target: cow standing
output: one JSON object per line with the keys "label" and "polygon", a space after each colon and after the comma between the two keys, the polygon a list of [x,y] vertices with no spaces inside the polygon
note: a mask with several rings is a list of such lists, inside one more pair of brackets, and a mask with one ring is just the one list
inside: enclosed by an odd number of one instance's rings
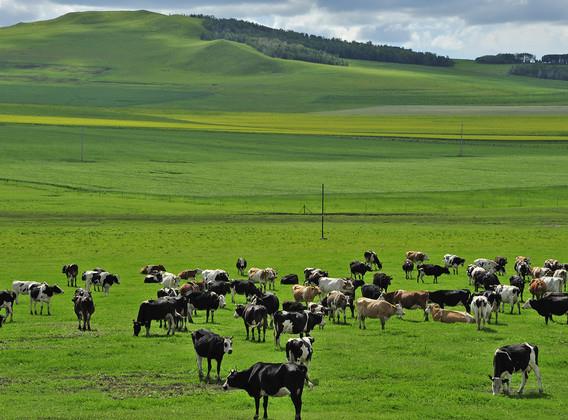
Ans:
{"label": "cow standing", "polygon": [[465,259],[453,254],[447,254],[442,258],[446,268],[452,267],[453,274],[457,275],[459,266],[463,267],[465,263]]}
{"label": "cow standing", "polygon": [[352,277],[356,279],[357,278],[363,279],[366,273],[372,271],[372,268],[370,264],[361,262],[362,261],[352,261],[350,264],[350,272]]}
{"label": "cow standing", "polygon": [[568,323],[568,296],[559,296],[549,295],[551,296],[546,296],[540,299],[532,300],[528,300],[523,306],[524,309],[532,308],[536,310],[538,314],[545,318],[545,324],[548,325],[548,321],[552,319],[552,315],[567,315],[567,325]]}
{"label": "cow standing", "polygon": [[371,265],[371,267],[375,266],[376,270],[381,270],[383,266],[379,259],[377,253],[372,250],[368,250],[364,252],[364,258],[366,263]]}
{"label": "cow standing", "polygon": [[285,350],[288,362],[305,366],[307,370],[306,377],[306,383],[311,389],[313,386],[308,376],[309,366],[311,362],[313,354],[313,344],[315,340],[313,337],[305,337],[301,338],[290,338],[286,344]]}
{"label": "cow standing", "polygon": [[280,336],[284,333],[299,334],[302,338],[304,333],[309,336],[309,333],[318,325],[325,325],[325,319],[323,313],[317,312],[312,312],[308,310],[303,312],[293,312],[279,311],[274,314],[274,326],[275,346],[280,350]]}
{"label": "cow standing", "polygon": [[10,316],[10,322],[14,321],[13,320],[13,305],[15,301],[17,296],[14,291],[3,290],[5,291],[0,291],[0,309],[5,307],[6,311],[6,319]]}
{"label": "cow standing", "polygon": [[245,258],[241,257],[237,258],[236,267],[238,271],[240,276],[244,276],[245,274],[245,270],[247,266],[247,262]]}
{"label": "cow standing", "polygon": [[257,328],[258,336],[258,342],[260,342],[260,333],[262,327],[263,335],[263,343],[265,340],[266,331],[268,322],[267,323],[268,312],[265,306],[250,304],[244,305],[240,304],[235,307],[234,317],[237,318],[241,317],[243,319],[246,331],[246,340],[249,340],[249,329],[252,329],[252,341],[255,341],[254,334],[254,328]]}
{"label": "cow standing", "polygon": [[74,263],[62,266],[62,273],[66,275],[68,288],[69,287],[77,287],[77,277],[79,270],[78,265]]}
{"label": "cow standing", "polygon": [[499,394],[502,386],[504,393],[510,394],[510,380],[514,372],[522,372],[522,378],[518,393],[522,394],[527,381],[529,372],[533,369],[538,383],[539,393],[543,392],[542,380],[538,363],[539,350],[537,346],[527,343],[511,345],[500,347],[495,351],[493,359],[493,375],[488,375],[492,383],[492,391],[493,395]]}
{"label": "cow standing", "polygon": [[[78,329],[84,331],[88,330],[91,331],[90,320],[92,315],[95,311],[95,307],[93,299],[91,293],[80,288],[75,291],[74,298],[73,296],[72,300],[74,304],[74,311],[78,319]],[[81,327],[81,321],[83,324]]]}
{"label": "cow standing", "polygon": [[192,340],[196,356],[199,374],[199,379],[203,380],[202,358],[207,358],[208,368],[206,379],[206,383],[210,381],[210,373],[212,366],[211,360],[216,360],[217,364],[217,383],[221,383],[220,376],[221,363],[225,354],[232,354],[232,337],[223,337],[208,330],[200,329],[199,330],[192,332]]}
{"label": "cow standing", "polygon": [[412,260],[408,259],[406,259],[403,264],[402,267],[402,269],[405,273],[405,279],[412,279],[412,273],[414,269],[414,263]]}
{"label": "cow standing", "polygon": [[384,330],[386,321],[395,314],[401,318],[404,314],[403,307],[399,304],[394,305],[382,299],[376,300],[365,298],[359,298],[357,301],[357,310],[358,314],[359,328],[366,329],[365,319],[368,317],[371,318],[378,318],[380,321],[382,330]]}
{"label": "cow standing", "polygon": [[20,294],[29,295],[30,290],[32,286],[37,286],[41,284],[40,282],[32,281],[19,281],[17,280],[12,282],[12,289],[14,292],[16,297],[15,299],[15,303],[17,304],[19,303],[19,299],[18,298]]}
{"label": "cow standing", "polygon": [[[34,314],[37,315],[37,302],[41,303],[40,315],[42,315],[44,302],[47,306],[47,315],[51,315],[50,306],[51,308],[51,301],[52,297],[59,294],[63,294],[64,292],[60,287],[56,285],[50,286],[46,283],[41,283],[43,284],[32,286],[30,289],[30,314]],[[33,311],[31,310],[33,305]]]}
{"label": "cow standing", "polygon": [[424,284],[424,276],[434,276],[433,283],[438,284],[438,278],[443,274],[450,274],[450,270],[446,267],[442,267],[438,265],[425,264],[421,264],[417,266],[418,271],[417,284],[421,279]]}
{"label": "cow standing", "polygon": [[141,330],[142,326],[144,326],[146,330],[146,337],[150,336],[151,320],[165,320],[168,325],[167,335],[175,335],[175,328],[174,324],[176,312],[174,303],[166,299],[159,299],[157,300],[150,300],[142,302],[139,308],[137,319],[133,321],[133,328],[134,336],[138,336]]}

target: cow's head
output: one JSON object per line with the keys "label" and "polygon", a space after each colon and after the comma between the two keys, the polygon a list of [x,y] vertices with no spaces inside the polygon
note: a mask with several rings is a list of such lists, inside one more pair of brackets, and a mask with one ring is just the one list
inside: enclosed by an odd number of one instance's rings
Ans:
{"label": "cow's head", "polygon": [[395,305],[395,314],[401,319],[405,314],[403,309],[400,303],[399,303]]}
{"label": "cow's head", "polygon": [[133,334],[134,336],[138,336],[141,330],[142,325],[141,323],[134,320],[133,321]]}
{"label": "cow's head", "polygon": [[63,273],[65,274],[67,270],[67,265],[64,265],[62,268],[62,273]]}
{"label": "cow's head", "polygon": [[237,304],[235,307],[234,317],[237,318],[242,317],[244,312],[245,306],[242,304]]}
{"label": "cow's head", "polygon": [[490,375],[488,375],[490,380],[492,381],[492,394],[494,395],[498,395],[501,391],[502,386],[504,391],[507,394],[508,392],[509,379],[504,379],[500,377],[493,377]]}
{"label": "cow's head", "polygon": [[224,337],[223,342],[223,349],[224,353],[231,354],[232,354],[232,338],[234,337],[230,336],[232,337]]}
{"label": "cow's head", "polygon": [[220,295],[218,296],[219,304],[219,308],[225,308],[226,304],[226,300],[224,295]]}
{"label": "cow's head", "polygon": [[62,290],[58,285],[53,285],[51,288],[54,295],[59,294],[63,294],[64,292],[63,288]]}
{"label": "cow's head", "polygon": [[447,267],[443,267],[442,269],[442,273],[446,274],[450,274],[449,268]]}
{"label": "cow's head", "polygon": [[240,372],[239,372],[234,369],[232,369],[227,377],[225,382],[222,387],[225,392],[232,389],[245,389],[248,384],[248,376],[245,370],[244,375]]}

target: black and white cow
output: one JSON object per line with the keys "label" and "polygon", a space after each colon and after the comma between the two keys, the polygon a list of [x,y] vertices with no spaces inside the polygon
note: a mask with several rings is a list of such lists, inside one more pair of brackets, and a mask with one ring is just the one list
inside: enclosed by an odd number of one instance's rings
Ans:
{"label": "black and white cow", "polygon": [[176,316],[175,303],[168,300],[168,299],[163,298],[156,300],[150,300],[142,302],[139,308],[137,319],[133,321],[133,326],[134,336],[138,336],[143,325],[146,329],[146,337],[150,336],[151,321],[165,320],[168,325],[167,335],[175,335],[175,328],[174,323]]}
{"label": "black and white cow", "polygon": [[497,286],[501,284],[496,274],[491,272],[484,272],[486,273],[474,277],[474,285],[476,293],[481,286],[486,290],[493,290]]}
{"label": "black and white cow", "polygon": [[280,281],[280,284],[285,285],[290,285],[299,284],[299,279],[297,275],[295,274],[290,274],[283,276]]}
{"label": "black and white cow", "polygon": [[514,275],[509,278],[510,285],[512,286],[516,286],[520,290],[520,294],[521,302],[524,302],[523,295],[523,294],[525,287],[525,283],[523,279],[519,276],[518,275]]}
{"label": "black and white cow", "polygon": [[372,250],[368,250],[364,252],[364,256],[365,262],[376,268],[376,270],[381,270],[382,268],[382,264],[379,259],[376,252]]}
{"label": "black and white cow", "polygon": [[[313,354],[313,344],[315,340],[313,337],[305,337],[301,338],[289,338],[286,344],[285,350],[288,362],[305,366],[308,372],[309,370],[309,366],[311,362]],[[306,383],[311,389],[314,385],[311,383],[307,371],[306,378]]]}
{"label": "black and white cow", "polygon": [[[51,298],[55,295],[59,294],[63,294],[64,292],[60,287],[56,285],[50,286],[46,283],[42,283],[39,285],[35,285],[30,288],[30,314],[34,314],[37,315],[37,302],[41,303],[40,314],[41,315],[43,311],[43,307],[44,303],[47,304],[48,315],[51,315],[50,309],[51,303]],[[31,310],[33,305],[33,311]]]}
{"label": "black and white cow", "polygon": [[300,338],[305,334],[309,336],[309,333],[318,325],[325,325],[325,321],[324,314],[319,312],[312,312],[308,310],[303,312],[291,312],[279,311],[274,314],[274,325],[275,345],[280,350],[280,337],[282,333],[300,334]]}
{"label": "black and white cow", "polygon": [[212,366],[211,360],[216,360],[217,364],[217,383],[221,383],[220,376],[221,363],[225,354],[232,354],[232,337],[223,337],[208,330],[200,329],[191,333],[196,356],[199,374],[199,379],[203,380],[202,358],[207,358],[208,370],[206,378],[206,382],[210,382],[210,373]]}
{"label": "black and white cow", "polygon": [[226,296],[229,293],[231,293],[231,283],[223,281],[213,281],[207,285],[207,289],[208,291],[216,293],[218,295]]}
{"label": "black and white cow", "polygon": [[458,290],[438,290],[429,292],[429,300],[434,303],[438,304],[442,309],[446,306],[456,306],[461,303],[466,309],[469,314],[470,310],[470,306],[471,294],[470,290],[466,289],[462,289]]}
{"label": "black and white cow", "polygon": [[235,294],[244,295],[248,299],[249,297],[262,295],[262,292],[256,286],[252,280],[236,280],[230,283],[231,299],[232,303],[235,303]]}
{"label": "black and white cow", "polygon": [[225,306],[225,300],[224,296],[215,294],[214,292],[204,291],[206,292],[192,292],[187,296],[190,315],[195,310],[206,310],[206,323],[209,322],[209,316],[211,313],[211,322],[214,323],[214,311]]}
{"label": "black and white cow", "polygon": [[306,380],[307,370],[306,366],[290,363],[283,364],[258,362],[248,369],[244,371],[239,372],[232,370],[223,386],[223,390],[238,389],[244,389],[255,401],[255,420],[259,419],[259,409],[261,396],[263,399],[264,419],[268,418],[267,410],[269,397],[279,397],[290,395],[295,408],[295,420],[301,420],[302,396],[304,384]]}
{"label": "black and white cow", "polygon": [[157,298],[171,297],[175,297],[179,296],[179,292],[177,289],[173,288],[162,288],[157,291]]}
{"label": "black and white cow", "polygon": [[78,265],[74,263],[62,266],[62,273],[66,275],[68,288],[69,287],[77,287],[77,277],[79,270]]}
{"label": "black and white cow", "polygon": [[433,283],[438,284],[438,278],[443,274],[451,274],[448,268],[437,265],[427,264],[421,264],[417,266],[418,273],[417,278],[417,284],[421,279],[424,284],[424,276],[434,276]]}
{"label": "black and white cow", "polygon": [[446,267],[452,267],[453,274],[458,274],[458,270],[459,266],[464,266],[466,260],[456,255],[451,254],[447,254],[443,256],[443,261]]}
{"label": "black and white cow", "polygon": [[499,323],[498,322],[498,316],[501,304],[501,298],[500,294],[496,293],[496,291],[488,290],[483,292],[472,295],[472,300],[476,296],[484,296],[489,304],[490,308],[486,320],[490,323],[492,313],[495,313],[495,324]]}
{"label": "black and white cow", "polygon": [[268,315],[270,319],[270,324],[269,328],[273,326],[273,319],[274,313],[279,310],[280,304],[278,297],[274,293],[267,292],[260,295],[252,296],[251,303],[255,305],[261,305],[266,307]]}
{"label": "black and white cow", "polygon": [[241,257],[237,258],[236,267],[239,273],[239,275],[244,276],[245,276],[245,270],[247,266],[247,262],[245,258]]}
{"label": "black and white cow", "polygon": [[[91,330],[90,321],[92,315],[95,311],[95,307],[93,299],[91,293],[80,288],[75,291],[74,296],[72,300],[74,304],[74,311],[78,319],[78,329],[84,331]],[[81,321],[83,324],[81,327]]]}
{"label": "black and white cow", "polygon": [[19,301],[18,297],[20,294],[29,295],[30,288],[33,286],[39,285],[42,283],[35,281],[13,281],[12,285],[12,289],[16,295],[15,303],[18,305]]}
{"label": "black and white cow", "polygon": [[372,268],[370,264],[361,262],[362,261],[352,261],[350,264],[350,272],[352,277],[357,279],[359,275],[359,278],[363,279],[366,273],[372,271]]}
{"label": "black and white cow", "polygon": [[408,259],[406,259],[403,264],[402,267],[402,268],[405,273],[405,279],[412,279],[412,273],[414,269],[414,263],[412,260]]}
{"label": "black and white cow", "polygon": [[531,268],[528,262],[527,262],[523,260],[523,261],[516,262],[514,268],[517,273],[524,281],[526,277],[532,276],[531,275]]}
{"label": "black and white cow", "polygon": [[529,300],[522,306],[525,309],[531,308],[537,311],[537,313],[545,318],[545,323],[548,324],[549,319],[552,320],[552,315],[567,315],[567,325],[568,323],[568,296],[564,295],[559,296],[557,295],[547,295],[541,299]]}
{"label": "black and white cow", "polygon": [[268,313],[266,307],[261,305],[248,304],[246,305],[238,304],[235,308],[234,318],[238,318],[240,317],[243,319],[247,335],[245,340],[249,340],[249,329],[252,329],[252,341],[255,341],[254,334],[254,328],[257,328],[258,334],[258,341],[260,342],[261,327],[263,331],[263,342],[265,341],[265,337],[267,325],[267,319]]}
{"label": "black and white cow", "polygon": [[326,277],[329,275],[328,272],[318,268],[309,267],[304,269],[305,284],[308,284],[308,282],[314,283],[316,285],[318,284],[313,282],[316,281],[321,277]]}
{"label": "black and white cow", "polygon": [[14,291],[3,290],[5,291],[0,291],[0,309],[5,307],[6,311],[6,320],[9,316],[11,321],[13,321],[13,306],[17,296]]}
{"label": "black and white cow", "polygon": [[489,377],[492,382],[492,391],[493,395],[499,395],[502,386],[504,393],[510,394],[510,381],[514,372],[521,372],[522,376],[521,384],[518,390],[519,395],[523,392],[530,371],[533,370],[538,382],[539,393],[543,392],[542,380],[538,363],[539,351],[538,346],[526,343],[504,346],[499,348],[495,351],[493,359],[493,376],[489,375]]}
{"label": "black and white cow", "polygon": [[94,286],[95,291],[100,288],[102,288],[104,295],[108,295],[110,288],[113,284],[120,284],[118,276],[105,271],[101,272],[93,270],[87,271],[82,274],[82,279],[85,283],[86,290],[90,292],[91,286]]}
{"label": "black and white cow", "polygon": [[146,275],[144,278],[144,283],[151,283],[149,284],[158,283],[162,283],[163,280],[162,273],[158,272],[159,273],[154,273]]}
{"label": "black and white cow", "polygon": [[502,306],[501,311],[504,312],[505,310],[505,303],[512,305],[510,313],[513,314],[515,303],[517,306],[519,315],[521,313],[519,300],[520,298],[520,290],[518,287],[509,285],[499,285],[495,287],[495,292],[499,294],[501,301]]}

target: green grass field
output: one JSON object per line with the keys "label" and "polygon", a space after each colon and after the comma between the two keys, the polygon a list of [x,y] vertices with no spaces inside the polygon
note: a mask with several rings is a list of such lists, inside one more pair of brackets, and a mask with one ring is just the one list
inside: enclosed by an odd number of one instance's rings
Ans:
{"label": "green grass field", "polygon": [[[439,285],[405,280],[400,268],[405,250],[422,249],[438,264],[445,253],[456,253],[466,258],[529,255],[537,265],[551,257],[568,262],[568,137],[566,83],[509,76],[507,66],[483,66],[465,60],[445,69],[352,61],[346,68],[270,59],[245,46],[223,41],[201,42],[199,20],[140,12],[70,14],[55,20],[0,29],[0,245],[0,289],[10,288],[13,279],[66,283],[60,266],[76,261],[82,271],[99,265],[119,274],[122,282],[106,298],[96,292],[92,333],[78,332],[71,301],[72,289],[53,299],[53,316],[30,316],[25,295],[15,310],[14,322],[0,328],[0,418],[149,418],[244,419],[253,417],[254,401],[243,392],[223,393],[218,385],[199,384],[190,334],[167,337],[154,324],[151,338],[132,337],[132,324],[142,300],[154,297],[158,286],[143,284],[140,266],[159,262],[175,273],[187,268],[225,268],[236,278],[234,263],[243,254],[252,266],[274,266],[280,274],[301,273],[306,266],[326,267],[332,276],[347,276],[349,261],[361,258],[365,249],[375,249],[393,280],[392,289],[467,288],[466,275],[441,277]],[[568,386],[563,368],[568,364],[567,336],[563,317],[547,326],[534,311],[525,310],[519,315],[503,314],[499,323],[479,333],[474,326],[423,322],[419,311],[407,311],[404,320],[392,319],[381,332],[378,321],[369,320],[367,331],[358,330],[355,319],[317,331],[311,376],[318,385],[304,394],[304,419],[435,418],[564,417]],[[539,344],[545,394],[539,397],[532,374],[523,397],[492,397],[489,379],[493,352],[498,346],[523,341]],[[275,351],[271,329],[264,344],[246,342],[242,320],[234,320],[231,302],[208,326],[200,313],[193,328],[207,327],[234,338],[232,355],[225,357],[222,376],[232,368],[244,369],[257,361],[284,362],[284,351]],[[293,416],[289,398],[270,399],[270,418],[283,419]],[[320,184],[326,183],[326,240],[320,240]],[[290,286],[276,286],[281,301],[291,299]],[[465,142],[458,141],[463,120]]]}

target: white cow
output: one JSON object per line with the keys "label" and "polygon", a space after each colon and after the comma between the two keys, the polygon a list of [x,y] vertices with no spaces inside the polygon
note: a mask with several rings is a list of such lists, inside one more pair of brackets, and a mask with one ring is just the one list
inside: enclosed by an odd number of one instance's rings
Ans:
{"label": "white cow", "polygon": [[322,294],[326,294],[332,291],[353,291],[353,284],[351,280],[347,279],[339,278],[335,278],[323,277],[319,279],[319,287],[322,293]]}
{"label": "white cow", "polygon": [[547,292],[562,292],[564,288],[564,279],[560,277],[542,277],[541,279],[545,282],[547,290]]}
{"label": "white cow", "polygon": [[568,279],[568,271],[565,269],[559,269],[554,271],[553,277],[558,277],[563,279],[564,281],[564,290],[566,290],[566,283]]}
{"label": "white cow", "polygon": [[488,322],[492,312],[492,306],[488,300],[485,296],[475,296],[472,300],[471,304],[471,308],[473,312],[474,318],[477,324],[477,329],[481,331],[481,324],[483,321],[483,328],[485,328],[485,323]]}
{"label": "white cow", "polygon": [[16,297],[15,302],[17,304],[19,303],[18,298],[19,294],[29,295],[30,288],[33,286],[40,285],[40,283],[35,281],[13,281],[12,286],[13,291],[16,293]]}
{"label": "white cow", "polygon": [[480,258],[473,261],[473,264],[479,267],[484,268],[487,272],[494,273],[504,274],[504,268],[498,264],[493,260],[484,258]]}
{"label": "white cow", "polygon": [[518,312],[520,315],[520,290],[518,287],[509,285],[499,285],[495,287],[495,292],[500,295],[501,299],[501,311],[504,312],[505,304],[506,303],[511,305],[511,313],[512,315],[514,308],[515,303],[518,308]]}
{"label": "white cow", "polygon": [[163,271],[161,272],[160,272],[162,279],[161,283],[164,288],[169,288],[171,289],[179,287],[180,278],[174,274],[169,272]]}
{"label": "white cow", "polygon": [[227,272],[225,270],[219,269],[206,269],[201,272],[201,274],[206,286],[206,288],[209,283],[211,283],[215,281],[229,281],[229,277]]}

